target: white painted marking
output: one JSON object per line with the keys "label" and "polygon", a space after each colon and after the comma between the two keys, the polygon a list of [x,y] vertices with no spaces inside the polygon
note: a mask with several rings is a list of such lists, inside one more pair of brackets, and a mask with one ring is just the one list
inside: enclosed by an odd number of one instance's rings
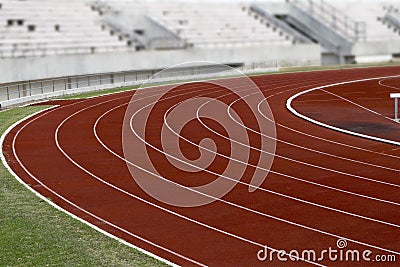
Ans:
{"label": "white painted marking", "polygon": [[[87,225],[93,229],[121,243],[139,251],[149,256],[167,264],[171,266],[179,266],[165,259],[134,245],[107,232],[93,224],[90,223],[68,211],[62,208],[47,198],[43,196],[32,188],[21,179],[16,174],[11,168],[6,161],[1,150],[0,156],[2,161],[4,165],[7,169],[16,179],[19,182],[38,197],[52,206],[58,210]],[[17,136],[26,125],[19,130],[13,141],[13,153],[17,160],[20,165],[29,176],[49,191],[80,210],[109,225],[114,227],[112,224],[81,208],[49,188],[38,179],[29,172],[19,159],[16,153],[15,146],[15,140]],[[45,110],[37,112],[15,123],[7,129],[1,137],[0,141],[0,145],[2,148],[5,137],[8,133],[15,127],[22,122],[27,120],[32,117],[38,114],[47,110],[51,110],[49,113],[54,111],[56,107],[51,107]],[[125,232],[130,235],[136,238],[152,245],[153,243],[131,233],[130,233],[123,229],[115,226],[115,228]],[[47,114],[47,112],[35,119],[35,120]],[[207,266],[202,264],[193,262],[201,266]],[[157,248],[158,245],[154,244]],[[73,105],[77,103],[71,104]]]}
{"label": "white painted marking", "polygon": [[322,91],[326,93],[334,96],[342,100],[351,104],[367,111],[368,112],[372,113],[379,116],[391,121],[392,121],[392,119],[381,114],[371,109],[370,109],[352,101],[341,96],[323,89],[319,89]]}
{"label": "white painted marking", "polygon": [[379,81],[378,80],[378,84],[385,87],[394,89],[400,91],[400,88],[396,87],[383,84],[383,80],[384,81],[388,79],[383,79]]}
{"label": "white painted marking", "polygon": [[[89,171],[80,165],[69,156],[62,148],[59,143],[58,138],[58,134],[59,130],[65,122],[74,116],[81,112],[85,110],[104,103],[105,102],[87,107],[79,111],[72,114],[63,121],[57,128],[55,135],[56,144],[59,149],[64,155],[70,161],[76,166],[97,180],[116,190],[121,192],[129,196],[145,203],[152,206],[160,209],[166,212],[199,225],[235,238],[263,248],[264,245],[256,242],[222,230],[218,228],[205,224],[180,214],[164,208],[153,203],[145,200],[118,187],[102,179]],[[104,144],[98,136],[96,131],[94,131],[98,142],[112,154],[124,161],[146,172],[151,173],[144,169],[139,166],[129,162],[128,161],[111,150]],[[319,266],[325,266],[320,264],[299,258],[299,259],[312,264]],[[164,177],[159,176],[156,174],[150,173],[161,179],[167,180]],[[274,251],[279,252],[279,250],[270,247],[268,248]],[[197,193],[210,197],[210,196],[194,190]],[[96,127],[98,122],[101,117],[99,118],[94,126],[94,130]],[[170,182],[172,181],[166,180]],[[108,112],[104,113],[107,114]]]}
{"label": "white painted marking", "polygon": [[[231,202],[220,199],[214,199],[216,200],[235,207],[263,216],[277,220],[283,222],[297,226],[302,228],[320,233],[338,238],[345,238],[340,236],[317,229],[299,224],[277,217],[247,208]],[[208,197],[213,198],[213,197],[188,187],[187,187],[166,179],[158,174],[155,174],[147,170],[142,168],[139,166],[128,161],[111,150],[106,146],[102,142],[96,134],[96,137],[101,144],[108,150],[113,154],[125,162],[134,166],[165,181],[186,189],[202,195]],[[152,145],[147,142],[141,137],[136,132],[132,127],[132,118],[145,107],[143,107],[136,112],[136,113],[132,115],[130,126],[132,131],[141,141],[146,143],[150,147],[162,153],[159,149]],[[366,246],[385,251],[397,254],[400,254],[400,253],[376,246],[351,239],[347,239],[347,240]],[[170,155],[167,156],[172,157],[181,162],[184,163],[183,161]],[[193,167],[197,167],[192,164],[185,163]],[[94,129],[96,128],[97,122],[95,123]],[[108,113],[109,111],[103,114],[103,115]]]}
{"label": "white painted marking", "polygon": [[[322,208],[340,213],[371,221],[391,226],[395,227],[400,228],[400,226],[398,225],[364,216],[349,212],[333,208],[308,201],[294,197],[284,194],[279,193],[275,191],[269,190],[261,187],[257,187],[247,183],[241,181],[237,181],[229,177],[222,176],[219,174],[208,170],[204,170],[204,171],[214,175],[223,177],[224,178],[238,183],[246,186],[255,188],[255,189],[276,195],[310,205]],[[270,172],[279,175],[283,175],[278,172],[266,169],[262,167],[251,164],[232,158],[220,153],[211,150],[195,143],[180,135],[170,127],[167,121],[166,116],[169,112],[169,111],[175,107],[173,106],[169,109],[168,109],[164,115],[164,122],[168,129],[177,136],[181,139],[199,148],[215,154],[224,158],[255,168],[260,169],[266,172],[266,173]],[[167,157],[171,157],[177,159],[169,155],[163,152]],[[257,149],[250,146],[248,147],[252,149]],[[197,115],[197,119],[200,121],[201,120]],[[247,126],[243,128],[249,129]],[[197,169],[202,170],[202,167]],[[275,139],[279,142],[281,140]],[[231,118],[236,121],[232,116]],[[238,121],[237,123],[241,125]],[[196,168],[198,166],[193,166]]]}
{"label": "white painted marking", "polygon": [[[400,255],[400,252],[398,252],[376,246],[359,241],[347,238],[334,234],[311,227],[307,226],[297,223],[264,213],[255,210],[221,199],[214,198],[214,197],[195,190],[191,188],[177,183],[169,180],[159,175],[146,170],[135,164],[126,160],[118,155],[119,158],[127,163],[132,165],[152,175],[165,181],[186,189],[193,192],[200,194],[204,196],[209,197],[221,202],[246,211],[269,218],[292,225],[308,230],[323,234],[337,238],[342,239],[346,239],[352,242],[369,247]],[[146,106],[140,109],[133,114],[130,120],[130,126],[131,130],[135,135],[138,138],[147,145],[153,149],[161,153],[166,154],[166,153],[149,143],[137,133],[133,127],[132,121],[136,114],[146,107]],[[170,155],[167,156],[186,164],[192,167],[197,167],[190,163],[181,160],[177,158]],[[101,141],[99,138],[98,140],[100,143]]]}
{"label": "white painted marking", "polygon": [[[25,185],[26,186],[29,188],[29,186]],[[34,191],[32,189],[29,190]],[[37,193],[36,192],[36,194],[37,194]],[[51,203],[51,202],[50,201],[50,203]],[[85,223],[86,223],[86,222],[85,221]]]}
{"label": "white painted marking", "polygon": [[292,103],[294,99],[306,93],[317,90],[336,86],[340,85],[366,81],[383,79],[390,78],[400,77],[400,75],[396,75],[394,76],[390,76],[374,78],[362,79],[351,81],[335,83],[318,87],[312,88],[296,94],[289,98],[286,103],[288,110],[298,117],[315,124],[323,127],[344,133],[363,138],[375,141],[377,141],[389,144],[400,146],[400,142],[392,140],[376,137],[364,134],[357,133],[352,131],[329,125],[313,119],[302,114],[298,112],[292,107]]}

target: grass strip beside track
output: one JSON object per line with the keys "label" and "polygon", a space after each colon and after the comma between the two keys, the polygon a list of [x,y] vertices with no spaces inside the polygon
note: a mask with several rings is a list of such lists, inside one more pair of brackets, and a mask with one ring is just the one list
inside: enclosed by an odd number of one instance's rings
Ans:
{"label": "grass strip beside track", "polygon": [[350,69],[357,68],[378,67],[393,66],[399,66],[400,62],[396,61],[395,61],[390,62],[370,63],[349,64],[343,65],[330,65],[322,66],[290,67],[285,67],[279,68],[279,73],[301,72],[309,71],[328,70]]}
{"label": "grass strip beside track", "polygon": [[85,93],[75,94],[70,95],[61,97],[57,97],[57,99],[69,100],[70,99],[76,99],[89,98],[107,94],[109,94],[121,92],[129,90],[133,90],[138,88],[141,86],[131,86],[129,87],[121,87],[110,89],[95,91]]}
{"label": "grass strip beside track", "polygon": [[[165,266],[165,264],[102,234],[84,224],[53,208],[30,192],[13,177],[0,162],[0,266]],[[37,107],[20,107],[0,112],[0,136],[15,122],[45,108],[44,106]]]}

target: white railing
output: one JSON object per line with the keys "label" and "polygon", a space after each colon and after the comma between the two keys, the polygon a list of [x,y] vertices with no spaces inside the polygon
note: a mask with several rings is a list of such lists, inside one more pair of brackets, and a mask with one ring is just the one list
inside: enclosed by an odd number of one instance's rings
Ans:
{"label": "white railing", "polygon": [[111,45],[100,47],[101,46],[85,45],[73,45],[68,46],[58,45],[61,47],[52,47],[49,45],[42,43],[45,47],[37,47],[25,48],[23,42],[20,43],[9,48],[5,47],[0,47],[0,58],[13,58],[35,56],[57,55],[78,54],[90,54],[106,52],[129,51],[135,51],[137,50],[133,47],[118,45]]}
{"label": "white railing", "polygon": [[[30,81],[12,83],[0,85],[0,108],[13,105],[50,98],[66,95],[123,87],[139,85],[151,78],[151,83],[156,83],[187,80],[193,80],[205,78],[220,77],[235,75],[230,67],[223,68],[219,65],[215,66],[197,66],[181,69],[177,68],[160,72],[160,70],[144,70],[120,72],[85,75]],[[241,64],[237,63],[229,64],[246,73],[277,70],[278,65],[277,61],[273,60],[274,61],[253,63],[245,67]]]}
{"label": "white railing", "polygon": [[323,0],[292,0],[291,2],[303,10],[314,16],[322,22],[333,29],[346,38],[352,41],[357,42],[366,40],[366,26],[365,22],[354,21],[340,10],[335,7],[327,2]]}

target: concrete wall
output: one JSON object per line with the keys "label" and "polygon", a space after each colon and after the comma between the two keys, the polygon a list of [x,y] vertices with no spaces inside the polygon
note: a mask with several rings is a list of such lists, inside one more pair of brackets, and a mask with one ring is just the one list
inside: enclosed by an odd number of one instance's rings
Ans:
{"label": "concrete wall", "polygon": [[353,45],[352,54],[356,56],[369,56],[386,55],[390,55],[398,53],[400,53],[400,40],[386,40],[382,41],[377,41],[359,42]]}
{"label": "concrete wall", "polygon": [[158,69],[169,67],[173,65],[190,61],[210,61],[222,63],[245,63],[245,66],[260,62],[277,60],[279,66],[320,65],[321,61],[320,49],[319,45],[311,44],[301,44],[293,46],[291,45],[286,46],[282,45],[258,46],[231,48],[222,47],[220,48],[193,48],[182,50],[128,52],[102,54],[80,55],[50,56],[42,57],[0,59],[0,84],[13,82],[54,78],[99,73],[117,72],[131,70]]}

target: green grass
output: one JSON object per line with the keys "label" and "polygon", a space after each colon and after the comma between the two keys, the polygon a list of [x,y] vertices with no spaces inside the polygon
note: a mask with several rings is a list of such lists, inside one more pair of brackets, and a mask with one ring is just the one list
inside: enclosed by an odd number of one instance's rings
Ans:
{"label": "green grass", "polygon": [[337,65],[317,66],[297,67],[290,67],[280,68],[280,72],[282,73],[297,72],[312,71],[321,70],[331,70],[348,69],[357,68],[374,67],[395,66],[400,66],[400,62],[382,62],[378,63],[363,63],[357,64]]}
{"label": "green grass", "polygon": [[71,99],[76,99],[87,98],[108,94],[116,93],[129,90],[133,90],[138,88],[141,86],[133,86],[129,87],[122,87],[111,89],[97,91],[84,93],[76,94],[60,97],[58,99],[68,100]]}
{"label": "green grass", "polygon": [[[57,210],[44,201],[40,199],[22,185],[0,163],[0,266],[166,266],[164,264],[96,231],[88,226]],[[11,109],[0,113],[0,134],[3,134],[6,129],[15,122],[37,111],[44,109],[46,107],[24,107]]]}
{"label": "green grass", "polygon": [[259,71],[261,72],[255,72],[247,76],[271,75],[278,74],[279,74],[299,72],[318,71],[330,70],[353,69],[358,68],[375,67],[396,66],[400,66],[400,62],[394,62],[390,62],[368,63],[353,64],[339,65],[332,65],[316,66],[312,66],[290,67],[279,67],[277,71],[267,72]]}

